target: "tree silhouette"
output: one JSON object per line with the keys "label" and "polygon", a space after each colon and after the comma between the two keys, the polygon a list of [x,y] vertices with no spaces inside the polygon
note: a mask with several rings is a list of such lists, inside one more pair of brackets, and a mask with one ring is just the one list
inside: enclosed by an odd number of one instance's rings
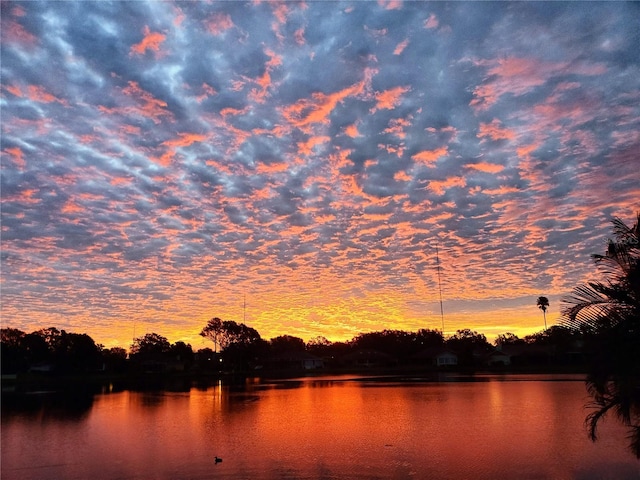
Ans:
{"label": "tree silhouette", "polygon": [[269,340],[270,348],[272,353],[282,353],[295,351],[299,352],[305,350],[305,344],[304,339],[288,335],[282,335]]}
{"label": "tree silhouette", "polygon": [[141,337],[135,338],[133,343],[131,346],[130,351],[132,355],[136,355],[158,357],[170,351],[170,344],[167,338],[161,335],[154,333],[149,333]]}
{"label": "tree silhouette", "polygon": [[634,226],[628,227],[619,217],[612,220],[614,238],[607,241],[607,249],[605,255],[591,255],[596,264],[604,273],[606,281],[589,282],[574,289],[571,295],[563,299],[563,323],[573,330],[583,332],[593,353],[587,379],[587,388],[593,400],[591,404],[594,410],[586,419],[592,441],[597,439],[597,423],[611,410],[630,431],[630,449],[640,459],[640,261],[640,212]]}
{"label": "tree silhouette", "polygon": [[200,335],[211,340],[214,344],[214,353],[217,353],[221,338],[224,332],[222,319],[215,317],[208,321],[205,327],[201,330]]}
{"label": "tree silhouette", "polygon": [[543,311],[544,321],[544,326],[545,330],[547,329],[546,314],[547,309],[549,306],[549,301],[547,297],[542,296],[538,297],[538,298],[536,303],[538,307],[539,308]]}
{"label": "tree silhouette", "polygon": [[213,341],[215,346],[219,346],[226,365],[230,365],[240,368],[247,368],[250,359],[255,359],[266,344],[265,340],[262,340],[258,331],[242,323],[238,323],[234,321],[223,321],[216,317],[210,320],[200,333],[201,336],[208,338]]}

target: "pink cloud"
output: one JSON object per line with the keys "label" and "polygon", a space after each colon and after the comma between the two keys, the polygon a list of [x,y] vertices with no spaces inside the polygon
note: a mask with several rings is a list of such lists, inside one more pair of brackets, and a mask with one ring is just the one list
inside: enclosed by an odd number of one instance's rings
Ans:
{"label": "pink cloud", "polygon": [[156,32],[151,32],[148,26],[145,26],[143,31],[144,35],[143,39],[139,43],[132,46],[130,50],[130,55],[142,55],[148,50],[154,51],[157,57],[160,51],[160,47],[166,38],[166,36],[160,33]]}
{"label": "pink cloud", "polygon": [[516,136],[514,132],[508,129],[502,127],[500,121],[495,119],[490,123],[481,123],[479,128],[479,132],[477,135],[478,138],[485,138],[487,137],[493,140],[513,140]]}
{"label": "pink cloud", "polygon": [[401,101],[402,95],[410,90],[410,87],[404,87],[400,86],[381,92],[376,92],[375,97],[377,102],[376,106],[372,109],[372,113],[373,112],[380,109],[392,109],[396,107]]}
{"label": "pink cloud", "polygon": [[283,116],[289,123],[307,133],[312,133],[309,127],[314,124],[328,124],[328,117],[337,105],[349,97],[361,95],[365,90],[366,80],[339,91],[327,94],[320,92],[316,92],[312,94],[311,99],[305,98],[300,100],[293,104],[280,109]]}
{"label": "pink cloud", "polygon": [[428,187],[433,192],[438,195],[444,194],[447,189],[454,187],[462,187],[466,186],[466,182],[465,178],[458,176],[454,176],[441,181],[437,181],[433,180],[429,182]]}
{"label": "pink cloud", "polygon": [[179,133],[177,139],[169,140],[163,142],[162,144],[173,148],[184,147],[191,145],[194,143],[205,141],[207,137],[205,135],[190,133]]}
{"label": "pink cloud", "polygon": [[304,28],[299,28],[294,32],[294,36],[295,42],[299,45],[303,45],[307,42],[305,42],[304,33],[305,32]]}
{"label": "pink cloud", "polygon": [[161,122],[160,117],[165,116],[171,118],[173,117],[172,113],[166,109],[167,105],[164,101],[157,99],[140,87],[137,82],[131,81],[121,90],[124,95],[131,98],[139,104],[135,106],[128,106],[108,108],[102,105],[98,105],[98,110],[106,114],[139,115],[150,119],[157,124]]}
{"label": "pink cloud", "polygon": [[20,170],[24,170],[26,167],[26,162],[23,156],[23,153],[21,149],[17,147],[7,148],[3,151],[8,154],[9,154],[13,162]]}
{"label": "pink cloud", "polygon": [[39,85],[31,85],[27,86],[26,91],[17,86],[7,85],[4,88],[15,96],[29,98],[29,100],[40,103],[53,103],[55,102],[67,106],[68,102],[64,99],[60,99],[50,93],[43,87]]}
{"label": "pink cloud", "polygon": [[229,14],[221,13],[216,13],[206,20],[205,23],[207,30],[212,34],[216,36],[220,35],[226,31],[234,26],[231,18]]}
{"label": "pink cloud", "polygon": [[386,10],[397,10],[401,9],[403,5],[403,1],[401,0],[378,0],[378,5],[382,7]]}
{"label": "pink cloud", "polygon": [[547,62],[534,58],[509,57],[487,60],[474,60],[475,65],[487,67],[487,78],[492,79],[474,89],[474,98],[469,104],[481,110],[486,109],[497,102],[500,97],[506,94],[518,96],[524,95],[539,86],[544,85],[553,75],[564,74],[584,75],[591,76],[600,75],[606,72],[606,67],[601,64],[574,63],[568,62]]}
{"label": "pink cloud", "polygon": [[411,157],[414,161],[421,163],[428,166],[433,166],[438,159],[448,154],[448,147],[444,146],[435,150],[428,150],[422,151],[416,154]]}
{"label": "pink cloud", "polygon": [[179,27],[180,27],[186,17],[186,16],[183,11],[180,7],[175,6],[174,5],[173,10],[175,14],[175,17],[173,21],[174,26]]}
{"label": "pink cloud", "polygon": [[70,214],[87,212],[85,208],[70,200],[63,205],[63,206],[61,210],[61,213],[66,214]]}
{"label": "pink cloud", "polygon": [[259,89],[252,89],[249,95],[249,99],[257,103],[265,103],[268,89],[273,87],[270,72],[276,67],[282,65],[282,57],[271,50],[272,49],[265,49],[265,53],[269,58],[265,65],[265,71],[263,75],[255,79],[251,80],[259,86]]}
{"label": "pink cloud", "polygon": [[196,99],[198,103],[200,103],[208,98],[217,94],[216,90],[212,87],[206,83],[203,83],[201,87],[203,93],[202,94],[197,96]]}
{"label": "pink cloud", "polygon": [[262,163],[258,163],[256,167],[256,172],[261,175],[267,175],[286,172],[289,168],[289,164],[282,162],[277,163],[273,163],[269,164]]}
{"label": "pink cloud", "polygon": [[411,122],[410,119],[404,118],[399,118],[395,119],[391,119],[389,122],[389,126],[382,133],[387,133],[395,135],[398,139],[403,139],[406,137],[405,128],[411,126]]}
{"label": "pink cloud", "polygon": [[409,175],[404,171],[399,171],[394,173],[394,180],[408,182],[413,180],[413,177]]}
{"label": "pink cloud", "polygon": [[400,55],[408,45],[410,40],[406,39],[405,40],[397,45],[394,50],[393,54],[396,55]]}
{"label": "pink cloud", "polygon": [[345,134],[350,137],[352,138],[356,138],[360,135],[356,124],[350,124],[352,125],[348,125],[345,129]]}
{"label": "pink cloud", "polygon": [[504,166],[485,162],[482,162],[474,164],[467,164],[467,168],[478,171],[486,173],[498,173],[503,170],[504,170]]}
{"label": "pink cloud", "polygon": [[38,38],[29,32],[19,23],[13,20],[3,20],[1,24],[0,33],[3,43],[7,42],[29,47],[34,47],[38,42]]}
{"label": "pink cloud", "polygon": [[439,26],[439,22],[435,14],[431,13],[429,17],[424,23],[424,27],[428,29],[434,29],[438,27]]}
{"label": "pink cloud", "polygon": [[314,146],[321,145],[325,143],[330,141],[330,137],[324,136],[312,136],[305,142],[300,142],[296,145],[298,145],[298,152],[303,155],[312,155]]}

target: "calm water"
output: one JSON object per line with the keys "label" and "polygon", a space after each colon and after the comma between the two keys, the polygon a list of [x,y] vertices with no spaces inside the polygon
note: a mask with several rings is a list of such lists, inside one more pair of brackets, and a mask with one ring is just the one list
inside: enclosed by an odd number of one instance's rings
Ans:
{"label": "calm water", "polygon": [[[600,428],[601,438],[595,445],[587,439],[584,424],[585,384],[565,377],[512,376],[508,377],[481,377],[482,381],[408,382],[343,377],[307,379],[266,384],[250,383],[241,388],[220,385],[183,392],[138,392],[128,391],[62,398],[42,393],[23,398],[18,409],[3,401],[1,440],[2,479],[412,479],[640,479],[640,464],[626,449],[625,431],[611,418]],[[213,462],[216,455],[223,459],[222,464]]]}

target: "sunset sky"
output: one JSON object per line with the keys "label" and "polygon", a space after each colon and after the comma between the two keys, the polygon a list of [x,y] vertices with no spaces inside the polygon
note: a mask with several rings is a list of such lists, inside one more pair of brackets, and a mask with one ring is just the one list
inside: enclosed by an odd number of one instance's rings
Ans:
{"label": "sunset sky", "polygon": [[507,331],[522,336],[544,329],[536,298],[544,294],[550,301],[548,324],[558,321],[561,297],[581,282],[598,277],[589,255],[603,252],[613,215],[633,224],[640,202],[640,4],[619,2],[316,2],[1,2],[2,224],[1,325],[29,331],[49,326],[89,335],[104,346],[130,346],[133,337],[153,332],[200,347],[210,346],[197,334],[211,316],[248,323],[266,339],[283,334],[346,341],[358,333],[386,329],[441,329],[436,253],[438,247],[446,334],[468,327],[492,339]]}

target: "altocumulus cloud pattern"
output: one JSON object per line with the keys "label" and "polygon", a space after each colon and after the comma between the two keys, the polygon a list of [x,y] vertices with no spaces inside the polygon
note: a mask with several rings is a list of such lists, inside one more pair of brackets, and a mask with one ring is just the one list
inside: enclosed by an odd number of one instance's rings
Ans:
{"label": "altocumulus cloud pattern", "polygon": [[559,297],[593,274],[589,253],[601,253],[613,214],[631,220],[640,200],[640,71],[638,59],[640,3],[545,2],[529,3],[444,2],[22,2],[2,2],[2,184],[2,325],[28,330],[50,326],[86,333],[108,346],[129,344],[134,327],[200,345],[197,332],[211,316],[247,322],[267,338],[280,334],[348,340],[357,332],[387,328],[440,328],[435,248],[438,244],[448,329],[473,328],[486,334],[538,332],[543,326],[534,299],[543,294],[551,299],[550,324],[557,317]]}

